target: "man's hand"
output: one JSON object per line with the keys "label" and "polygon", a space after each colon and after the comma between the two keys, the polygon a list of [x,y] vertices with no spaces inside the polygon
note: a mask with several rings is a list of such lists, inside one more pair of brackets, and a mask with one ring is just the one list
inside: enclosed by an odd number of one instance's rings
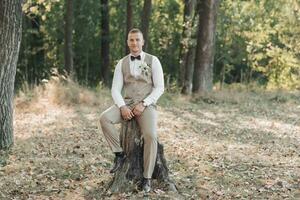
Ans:
{"label": "man's hand", "polygon": [[134,117],[134,113],[125,105],[121,107],[120,108],[121,114],[124,120],[130,120]]}
{"label": "man's hand", "polygon": [[140,116],[144,110],[145,108],[145,107],[141,101],[140,103],[136,105],[133,109],[133,112],[135,116]]}

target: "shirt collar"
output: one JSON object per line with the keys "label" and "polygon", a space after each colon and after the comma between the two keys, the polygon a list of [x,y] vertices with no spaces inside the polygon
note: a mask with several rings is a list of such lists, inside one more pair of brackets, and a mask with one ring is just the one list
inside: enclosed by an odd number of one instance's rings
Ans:
{"label": "shirt collar", "polygon": [[[145,54],[142,50],[140,54],[139,54],[141,57],[141,61],[143,61],[145,56]],[[134,56],[134,55],[130,53],[129,56]],[[137,54],[137,56],[138,56],[138,55]]]}

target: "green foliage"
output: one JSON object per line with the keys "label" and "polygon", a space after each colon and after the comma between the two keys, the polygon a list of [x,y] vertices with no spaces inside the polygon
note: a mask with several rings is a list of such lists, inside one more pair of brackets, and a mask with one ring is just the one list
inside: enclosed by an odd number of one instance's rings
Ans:
{"label": "green foliage", "polygon": [[74,1],[74,36],[73,40],[74,48],[74,60],[77,78],[80,83],[88,85],[94,85],[98,83],[100,79],[100,69],[101,61],[100,63],[101,33],[100,25],[101,11],[100,13],[101,8],[100,1],[97,3],[94,1]]}
{"label": "green foliage", "polygon": [[110,53],[112,60],[112,65],[114,66],[121,57],[124,56],[125,51],[126,31],[126,1],[112,1],[110,4],[110,25],[111,23],[110,30],[110,37],[111,35],[110,41],[111,39],[110,45],[110,49],[111,49]]}
{"label": "green foliage", "polygon": [[63,23],[61,23],[63,16],[62,8],[63,9],[62,3],[58,0],[54,1],[36,0],[28,0],[23,6],[23,11],[25,15],[23,19],[23,30],[21,48],[17,70],[16,83],[16,87],[19,88],[24,82],[28,82],[30,84],[39,84],[41,80],[50,76],[50,72],[52,67],[63,69],[63,36]]}
{"label": "green foliage", "polygon": [[170,74],[172,79],[177,77],[178,72],[179,68],[179,59],[178,61],[179,54],[179,50],[183,19],[183,5],[181,1],[173,0],[166,1],[158,0],[154,2],[153,8],[153,12],[151,17],[150,26],[150,34],[149,32],[150,41],[149,48],[151,53],[158,56],[161,61],[165,74]]}
{"label": "green foliage", "polygon": [[[215,82],[230,83],[250,83],[254,80],[268,88],[299,88],[300,82],[300,4],[299,0],[258,1],[224,0],[219,6],[216,40],[214,78]],[[41,80],[50,78],[51,69],[56,68],[61,72],[64,68],[64,26],[65,0],[27,0],[23,7],[25,15],[23,22],[23,35],[17,71],[16,87],[20,88],[25,81],[30,84],[39,84]],[[193,39],[187,40],[182,38],[184,1],[178,0],[154,0],[152,4],[152,12],[150,22],[148,52],[157,56],[161,61],[166,77],[171,84],[177,79],[180,59],[180,45],[194,44]],[[73,34],[74,64],[78,82],[85,85],[96,86],[101,80],[101,2],[96,0],[86,1],[74,1],[74,30]],[[111,77],[117,61],[124,56],[126,41],[126,1],[110,0],[109,4],[110,42],[110,61]],[[132,4],[133,8],[133,27],[140,27],[143,5],[143,1],[134,0]],[[193,34],[190,27],[188,33]],[[197,16],[192,19],[197,21]]]}
{"label": "green foliage", "polygon": [[[234,1],[228,0],[222,2],[220,9],[219,25],[218,29],[216,63],[216,73],[219,74],[222,69],[226,76],[228,82],[243,81],[243,72],[246,72],[246,77],[247,81],[253,78],[261,80],[267,83],[267,88],[295,88],[299,87],[300,81],[300,71],[299,48],[300,30],[299,25],[300,21],[299,2],[294,0],[286,1],[282,0],[278,1],[269,1],[265,0],[259,1]],[[222,78],[217,76],[219,80]]]}

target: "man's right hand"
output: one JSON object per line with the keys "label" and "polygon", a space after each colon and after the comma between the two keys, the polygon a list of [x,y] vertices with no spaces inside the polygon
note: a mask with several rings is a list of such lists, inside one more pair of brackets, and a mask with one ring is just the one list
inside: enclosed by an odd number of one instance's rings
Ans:
{"label": "man's right hand", "polygon": [[134,117],[134,113],[132,112],[130,108],[129,108],[125,105],[121,107],[120,108],[121,114],[124,120],[130,120]]}

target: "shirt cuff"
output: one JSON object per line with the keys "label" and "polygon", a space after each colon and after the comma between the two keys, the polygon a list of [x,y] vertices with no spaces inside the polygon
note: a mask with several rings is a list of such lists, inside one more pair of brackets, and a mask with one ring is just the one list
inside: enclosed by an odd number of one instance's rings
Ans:
{"label": "shirt cuff", "polygon": [[152,102],[148,99],[147,98],[142,101],[146,104],[144,105],[148,106],[152,104]]}
{"label": "shirt cuff", "polygon": [[118,108],[122,108],[121,107],[126,105],[125,102],[123,102],[119,103],[121,102],[117,103]]}

